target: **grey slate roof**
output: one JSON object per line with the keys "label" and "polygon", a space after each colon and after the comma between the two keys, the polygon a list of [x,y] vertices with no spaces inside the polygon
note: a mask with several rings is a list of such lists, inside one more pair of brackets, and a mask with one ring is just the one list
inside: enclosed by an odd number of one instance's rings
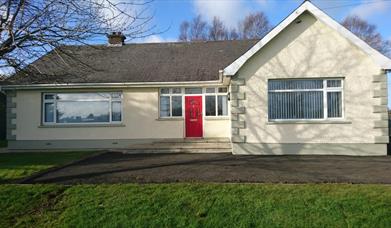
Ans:
{"label": "grey slate roof", "polygon": [[[29,66],[29,72],[24,74],[19,74],[7,80],[7,84],[40,84],[63,83],[111,83],[134,82],[171,82],[202,81],[217,80],[219,75],[219,70],[223,69],[238,58],[253,46],[259,40],[244,40],[240,41],[221,41],[162,43],[140,44],[127,44],[121,47],[109,47],[105,45],[89,46],[66,46],[49,53]],[[58,52],[61,53],[59,57]],[[40,72],[39,74],[33,72]]]}

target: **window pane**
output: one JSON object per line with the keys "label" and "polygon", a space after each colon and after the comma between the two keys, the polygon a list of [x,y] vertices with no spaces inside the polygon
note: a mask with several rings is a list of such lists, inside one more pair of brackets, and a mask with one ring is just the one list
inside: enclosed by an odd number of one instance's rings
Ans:
{"label": "window pane", "polygon": [[215,93],[215,88],[206,88],[206,93]]}
{"label": "window pane", "polygon": [[54,103],[44,103],[44,122],[54,122]]}
{"label": "window pane", "polygon": [[328,116],[330,118],[335,118],[342,117],[342,99],[341,92],[328,92],[327,95]]}
{"label": "window pane", "polygon": [[269,80],[269,90],[284,90],[303,89],[322,89],[323,87],[323,80]]}
{"label": "window pane", "polygon": [[69,100],[73,101],[82,100],[109,100],[111,94],[107,93],[59,93],[61,94],[57,94],[57,100]]}
{"label": "window pane", "polygon": [[172,96],[172,116],[182,116],[182,97],[180,96]]}
{"label": "window pane", "polygon": [[202,88],[186,88],[185,91],[186,94],[202,94]]}
{"label": "window pane", "polygon": [[320,119],[324,117],[323,110],[323,91],[309,91],[307,92],[269,92],[269,99],[268,106],[269,114],[269,119]]}
{"label": "window pane", "polygon": [[205,96],[205,110],[206,116],[216,116],[216,97],[214,96]]}
{"label": "window pane", "polygon": [[229,90],[226,88],[218,88],[218,92],[221,93],[225,93]]}
{"label": "window pane", "polygon": [[111,97],[114,99],[118,99],[121,98],[121,93],[111,93]]}
{"label": "window pane", "polygon": [[182,93],[182,89],[180,88],[173,88],[172,91],[173,94],[181,94]]}
{"label": "window pane", "polygon": [[327,80],[327,87],[341,87],[341,80]]}
{"label": "window pane", "polygon": [[52,94],[45,94],[44,97],[45,100],[50,100],[54,99],[54,95]]}
{"label": "window pane", "polygon": [[66,102],[57,102],[57,123],[80,123],[103,122],[109,122],[109,101],[91,101],[87,102],[79,101],[68,101]]}
{"label": "window pane", "polygon": [[121,102],[117,101],[113,102],[112,103],[112,121],[121,121],[122,119],[121,106]]}
{"label": "window pane", "polygon": [[160,117],[169,117],[170,115],[170,97],[168,96],[161,96],[160,99]]}
{"label": "window pane", "polygon": [[228,101],[227,96],[223,95],[225,96],[218,96],[218,116],[227,116],[228,114]]}
{"label": "window pane", "polygon": [[169,94],[169,88],[162,88],[161,90],[160,88],[160,93],[163,94]]}

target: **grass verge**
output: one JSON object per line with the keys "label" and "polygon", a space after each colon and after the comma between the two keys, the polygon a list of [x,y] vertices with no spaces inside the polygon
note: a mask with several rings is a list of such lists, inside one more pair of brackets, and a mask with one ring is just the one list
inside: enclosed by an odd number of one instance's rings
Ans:
{"label": "grass verge", "polygon": [[9,182],[29,176],[37,172],[60,165],[65,164],[74,160],[77,160],[96,152],[52,152],[29,152],[25,153],[0,153],[0,182]]}
{"label": "grass verge", "polygon": [[6,148],[8,145],[8,141],[6,140],[0,140],[0,148]]}
{"label": "grass verge", "polygon": [[136,227],[256,227],[260,226],[275,227],[359,227],[363,226],[378,227],[389,227],[391,220],[391,186],[383,185],[338,185],[334,184],[306,185],[258,184],[150,184],[144,185],[127,184],[123,185],[79,185],[67,187],[59,185],[0,185],[0,216],[3,220],[1,226],[7,227],[12,225],[48,227],[57,226],[80,227],[115,226]]}

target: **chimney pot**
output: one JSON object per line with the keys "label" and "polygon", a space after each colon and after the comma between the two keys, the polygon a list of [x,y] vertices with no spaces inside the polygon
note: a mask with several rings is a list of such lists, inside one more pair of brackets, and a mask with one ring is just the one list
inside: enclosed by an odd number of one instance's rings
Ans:
{"label": "chimney pot", "polygon": [[107,36],[108,38],[108,46],[123,46],[125,43],[126,36],[123,35],[122,32],[113,32]]}

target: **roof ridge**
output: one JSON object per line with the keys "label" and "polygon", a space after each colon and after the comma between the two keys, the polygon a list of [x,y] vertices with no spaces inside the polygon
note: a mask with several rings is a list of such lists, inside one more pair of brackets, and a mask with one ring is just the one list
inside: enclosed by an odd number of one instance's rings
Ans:
{"label": "roof ridge", "polygon": [[[245,42],[258,41],[261,39],[242,39],[238,40],[209,40],[201,41],[203,40],[197,41],[182,41],[164,42],[160,42],[140,43],[125,43],[124,47],[125,46],[134,45],[149,45],[168,44],[166,45],[175,44],[192,44],[211,43],[215,43],[234,42]],[[69,47],[108,47],[108,45],[106,44],[72,44],[68,45],[63,45],[58,48]]]}

